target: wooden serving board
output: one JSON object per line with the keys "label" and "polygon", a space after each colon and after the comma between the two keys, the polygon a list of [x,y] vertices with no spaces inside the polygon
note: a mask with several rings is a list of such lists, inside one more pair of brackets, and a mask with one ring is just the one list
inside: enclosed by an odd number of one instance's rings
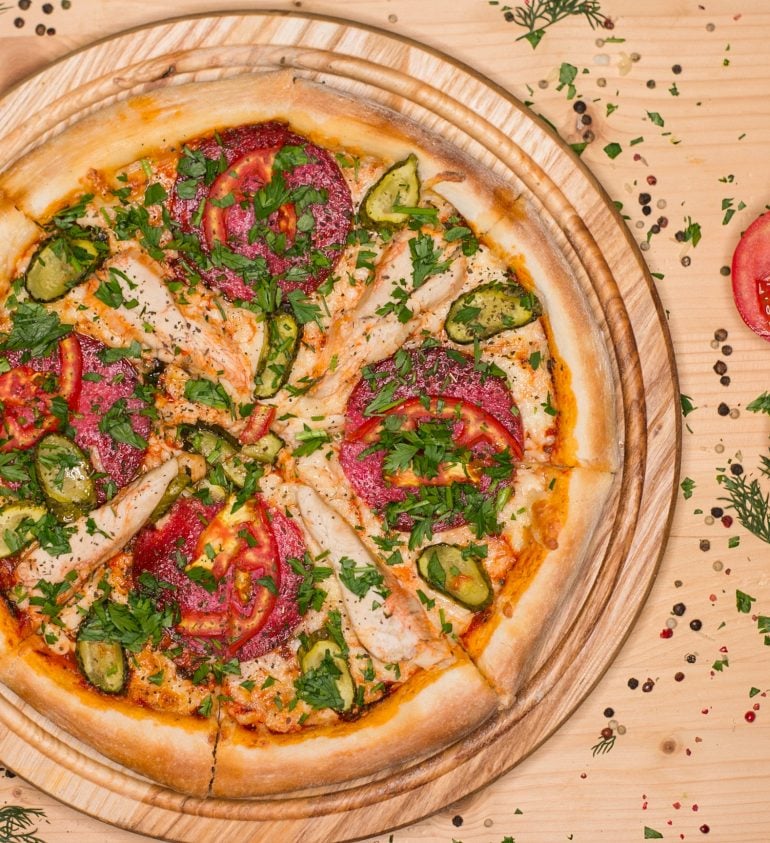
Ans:
{"label": "wooden serving board", "polygon": [[157,786],[112,763],[70,738],[5,689],[0,691],[0,721],[9,729],[0,740],[0,758],[37,786],[82,811],[123,827],[164,838],[185,841],[279,839],[343,840],[376,833],[417,820],[485,785],[532,752],[566,719],[593,687],[618,651],[651,586],[669,529],[680,455],[679,395],[670,341],[659,302],[643,262],[611,202],[591,174],[530,110],[469,68],[413,42],[338,20],[271,12],[181,19],[129,32],[74,54],[10,91],[0,105],[0,169],[79,118],[117,100],[169,85],[288,67],[297,74],[377,102],[409,116],[466,151],[509,180],[512,191],[527,190],[537,198],[543,219],[571,266],[575,280],[601,326],[616,369],[618,411],[624,432],[625,461],[615,481],[614,510],[595,535],[590,558],[565,608],[545,637],[539,662],[513,706],[458,743],[435,756],[375,783],[362,782],[316,796],[259,800],[192,799]]}

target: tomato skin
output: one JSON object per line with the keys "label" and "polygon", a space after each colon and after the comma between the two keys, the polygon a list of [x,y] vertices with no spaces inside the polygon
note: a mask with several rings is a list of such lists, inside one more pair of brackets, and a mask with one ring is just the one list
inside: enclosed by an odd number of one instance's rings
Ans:
{"label": "tomato skin", "polygon": [[267,434],[276,414],[275,406],[257,405],[248,418],[246,426],[239,437],[239,441],[243,444],[253,444]]}
{"label": "tomato skin", "polygon": [[[523,455],[522,444],[496,419],[478,406],[454,397],[439,395],[431,395],[425,406],[423,397],[415,397],[409,398],[387,411],[384,415],[397,415],[405,417],[401,429],[413,430],[419,421],[432,419],[455,420],[461,423],[462,429],[456,439],[457,444],[470,448],[483,441],[491,445],[498,451],[509,449],[514,458],[520,460]],[[371,445],[378,440],[383,416],[376,416],[363,425],[350,437],[350,441],[361,441]]]}
{"label": "tomato skin", "polygon": [[47,392],[43,385],[51,373],[37,371],[23,364],[0,375],[0,452],[31,448],[46,434],[58,429],[60,420],[50,411],[54,397],[59,396],[65,399],[70,410],[77,407],[82,381],[82,353],[77,337],[72,333],[61,340],[58,348],[60,367],[58,378],[58,389],[54,392]]}
{"label": "tomato skin", "polygon": [[757,335],[770,342],[770,212],[757,218],[743,234],[733,255],[732,266],[732,278],[733,294],[736,306],[743,320]]}
{"label": "tomato skin", "polygon": [[[232,656],[265,625],[275,605],[281,576],[278,551],[275,537],[268,521],[264,504],[258,498],[251,498],[235,514],[227,504],[202,531],[197,543],[197,554],[205,557],[207,548],[213,547],[218,549],[211,566],[212,574],[220,584],[222,595],[221,607],[208,612],[188,608],[184,610],[177,628],[188,636],[223,639],[226,654]],[[272,580],[274,586],[272,590],[257,580],[266,578]]]}

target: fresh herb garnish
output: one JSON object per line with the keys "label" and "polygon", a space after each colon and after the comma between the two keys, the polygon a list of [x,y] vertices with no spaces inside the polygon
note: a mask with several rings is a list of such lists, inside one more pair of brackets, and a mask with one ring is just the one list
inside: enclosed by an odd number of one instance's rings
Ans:
{"label": "fresh herb garnish", "polygon": [[127,444],[138,449],[145,449],[148,445],[147,441],[132,428],[131,421],[131,414],[128,409],[126,399],[120,397],[111,407],[99,421],[99,431],[108,434],[115,442]]}
{"label": "fresh herb garnish", "polygon": [[72,326],[61,323],[58,315],[54,312],[50,312],[41,305],[33,302],[21,302],[12,315],[12,329],[2,345],[7,350],[29,351],[31,357],[44,357],[52,352],[60,340],[72,331]]}
{"label": "fresh herb garnish", "polygon": [[170,606],[158,610],[151,598],[131,591],[126,604],[105,600],[95,603],[78,633],[83,640],[110,641],[119,643],[131,652],[138,653],[149,640],[157,647],[165,630],[173,626],[177,619],[175,610]]}
{"label": "fresh herb garnish", "polygon": [[[719,498],[727,503],[727,507],[735,511],[738,519],[744,528],[765,542],[770,543],[770,495],[765,494],[757,478],[748,479],[745,474],[735,475],[731,473],[718,475],[717,480],[727,493],[727,497]],[[766,477],[770,478],[770,457],[765,455],[761,457],[760,473]],[[732,548],[738,545],[734,540],[740,537],[734,537],[730,540]]]}
{"label": "fresh herb garnish", "polygon": [[225,390],[221,383],[216,383],[210,380],[204,378],[195,380],[191,379],[185,383],[184,393],[184,397],[192,402],[202,404],[220,410],[230,410],[232,407],[232,400]]}
{"label": "fresh herb garnish", "polygon": [[294,572],[303,578],[300,584],[297,596],[297,603],[300,614],[305,615],[310,608],[320,611],[328,592],[316,587],[318,583],[332,576],[334,570],[330,567],[317,565],[310,555],[305,553],[303,559],[295,558],[288,559],[288,563]]}
{"label": "fresh herb garnish", "polygon": [[[527,40],[534,50],[546,34],[547,28],[570,16],[584,17],[592,29],[605,26],[607,22],[606,16],[601,12],[599,0],[527,0],[527,2],[512,8],[506,4],[501,10],[506,20],[524,28],[528,31],[515,40]],[[499,0],[489,0],[490,5],[499,5]]]}
{"label": "fresh herb garnish", "polygon": [[391,593],[384,585],[384,577],[373,564],[357,565],[355,561],[346,556],[340,558],[341,569],[339,577],[346,588],[361,599],[372,589],[384,599]]}

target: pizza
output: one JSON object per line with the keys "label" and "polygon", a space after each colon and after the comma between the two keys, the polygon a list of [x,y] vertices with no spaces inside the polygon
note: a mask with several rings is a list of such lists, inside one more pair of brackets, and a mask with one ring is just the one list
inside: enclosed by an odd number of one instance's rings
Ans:
{"label": "pizza", "polygon": [[612,361],[563,250],[539,219],[536,202],[459,149],[397,113],[283,72],[168,87],[112,105],[59,132],[0,176],[0,682],[68,734],[128,769],[185,794],[241,798],[338,789],[428,759],[516,703],[517,692],[548,655],[540,644],[547,629],[570,627],[562,610],[581,571],[596,562],[593,538],[613,507],[621,448]]}

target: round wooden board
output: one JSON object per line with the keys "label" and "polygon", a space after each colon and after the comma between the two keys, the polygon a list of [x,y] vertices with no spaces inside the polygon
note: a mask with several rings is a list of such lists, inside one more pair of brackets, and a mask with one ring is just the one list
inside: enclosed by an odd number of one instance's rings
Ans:
{"label": "round wooden board", "polygon": [[340,20],[274,13],[253,13],[184,19],[130,32],[78,52],[18,86],[0,103],[3,124],[0,169],[79,118],[117,100],[168,85],[286,67],[301,75],[401,111],[449,140],[537,198],[543,220],[554,235],[600,325],[616,366],[618,412],[624,428],[625,460],[614,486],[614,518],[607,518],[595,536],[589,558],[562,614],[544,638],[541,657],[514,705],[460,742],[424,762],[375,783],[355,782],[350,788],[308,797],[244,801],[192,799],[157,786],[108,761],[63,733],[8,691],[0,691],[0,759],[42,789],[81,810],[122,827],[164,838],[184,841],[278,839],[348,840],[410,823],[489,783],[534,750],[568,717],[596,683],[620,647],[650,588],[667,536],[677,483],[680,448],[679,396],[670,341],[661,308],[645,266],[620,217],[597,182],[560,141],[519,102],[470,69],[413,42]]}

